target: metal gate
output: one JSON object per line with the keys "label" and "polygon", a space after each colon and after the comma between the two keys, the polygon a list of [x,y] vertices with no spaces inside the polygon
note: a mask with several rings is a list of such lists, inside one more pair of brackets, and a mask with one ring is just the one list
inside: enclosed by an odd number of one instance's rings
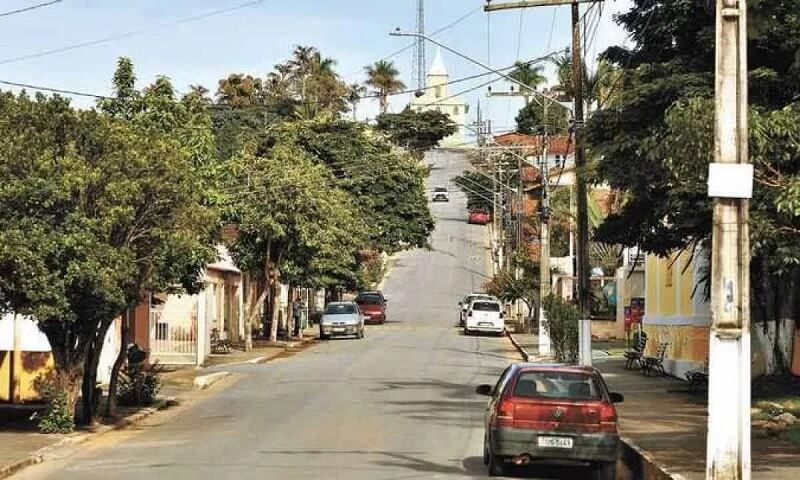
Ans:
{"label": "metal gate", "polygon": [[150,355],[151,361],[158,361],[165,364],[197,364],[197,315],[196,310],[180,310],[150,309]]}

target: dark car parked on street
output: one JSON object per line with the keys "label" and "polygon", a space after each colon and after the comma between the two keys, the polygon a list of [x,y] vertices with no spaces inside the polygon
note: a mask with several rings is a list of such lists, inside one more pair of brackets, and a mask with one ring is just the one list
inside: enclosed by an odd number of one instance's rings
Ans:
{"label": "dark car parked on street", "polygon": [[617,414],[614,404],[624,401],[623,395],[609,391],[599,371],[591,367],[544,364],[518,363],[510,366],[504,371],[495,386],[483,385],[477,387],[476,392],[490,397],[486,415],[486,427],[484,443],[484,462],[488,464],[490,476],[502,476],[510,465],[535,465],[539,463],[551,463],[571,465],[590,465],[597,480],[615,480],[619,443]]}

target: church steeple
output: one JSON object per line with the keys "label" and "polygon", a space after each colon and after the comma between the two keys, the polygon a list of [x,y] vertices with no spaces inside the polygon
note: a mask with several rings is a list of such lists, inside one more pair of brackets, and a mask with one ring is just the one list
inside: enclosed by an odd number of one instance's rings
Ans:
{"label": "church steeple", "polygon": [[446,70],[442,56],[441,49],[437,47],[436,55],[428,75],[431,76],[448,76],[447,70]]}

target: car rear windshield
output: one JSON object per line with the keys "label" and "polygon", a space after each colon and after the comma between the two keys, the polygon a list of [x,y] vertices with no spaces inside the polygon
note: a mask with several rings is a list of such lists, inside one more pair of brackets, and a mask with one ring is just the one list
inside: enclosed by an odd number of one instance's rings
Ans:
{"label": "car rear windshield", "polygon": [[436,187],[434,191],[436,192],[445,193],[449,190],[448,189],[444,187]]}
{"label": "car rear windshield", "polygon": [[354,305],[350,304],[329,304],[325,310],[325,314],[337,315],[340,314],[352,314],[356,313],[356,309]]}
{"label": "car rear windshield", "polygon": [[382,304],[382,298],[378,295],[367,294],[363,294],[356,297],[356,302],[360,304],[378,304],[376,305]]}
{"label": "car rear windshield", "polygon": [[515,385],[513,395],[517,397],[572,400],[599,400],[603,398],[598,380],[594,375],[575,372],[547,371],[522,372]]}
{"label": "car rear windshield", "polygon": [[492,302],[474,302],[472,305],[472,309],[475,311],[481,311],[500,312],[500,307],[498,303]]}

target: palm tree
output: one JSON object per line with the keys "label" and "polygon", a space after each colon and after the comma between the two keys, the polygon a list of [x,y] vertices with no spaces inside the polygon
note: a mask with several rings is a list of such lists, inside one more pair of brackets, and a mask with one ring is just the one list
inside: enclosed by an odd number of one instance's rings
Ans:
{"label": "palm tree", "polygon": [[365,84],[373,88],[375,94],[379,96],[381,113],[385,113],[388,109],[388,97],[392,94],[403,90],[406,88],[404,83],[398,79],[399,72],[395,67],[393,62],[385,60],[379,60],[372,65],[364,67],[367,78]]}
{"label": "palm tree", "polygon": [[353,117],[353,121],[357,121],[357,106],[363,97],[367,92],[367,88],[359,83],[353,83],[348,86],[348,94],[346,98],[347,102],[351,105],[351,109]]}
{"label": "palm tree", "polygon": [[545,82],[546,78],[543,73],[543,66],[534,66],[530,63],[528,63],[517,61],[514,65],[515,69],[508,75],[513,79],[527,86],[527,87],[520,87],[520,91],[525,97],[526,104],[528,103],[529,95],[532,95],[532,90],[536,90],[538,86]]}

